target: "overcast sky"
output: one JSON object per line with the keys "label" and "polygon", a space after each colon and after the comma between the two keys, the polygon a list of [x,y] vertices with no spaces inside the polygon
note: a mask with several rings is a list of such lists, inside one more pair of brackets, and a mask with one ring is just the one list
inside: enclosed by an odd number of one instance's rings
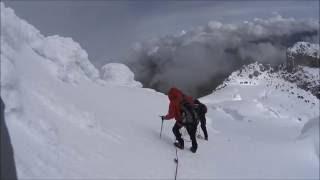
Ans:
{"label": "overcast sky", "polygon": [[319,19],[319,0],[299,0],[295,1],[279,0],[280,1],[272,0],[246,1],[242,0],[225,1],[219,0],[213,1],[144,1],[140,0],[128,1],[95,1],[89,0],[85,1],[49,0],[42,1],[36,0],[19,0],[14,1],[4,1],[6,5],[14,9],[17,15],[26,20],[40,30],[43,35],[58,35],[67,37],[71,37],[81,45],[89,54],[89,58],[95,65],[99,66],[109,61],[113,61],[124,58],[128,50],[135,42],[149,39],[154,37],[181,32],[181,30],[187,30],[197,26],[205,25],[212,20],[216,20],[229,23],[238,22],[245,20],[251,20],[256,17],[264,18],[269,17],[276,12],[285,17],[304,18],[310,18]]}

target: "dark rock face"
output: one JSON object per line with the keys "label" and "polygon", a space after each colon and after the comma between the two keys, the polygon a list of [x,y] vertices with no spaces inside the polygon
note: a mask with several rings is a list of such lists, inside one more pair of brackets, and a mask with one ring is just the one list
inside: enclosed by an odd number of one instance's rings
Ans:
{"label": "dark rock face", "polygon": [[313,44],[306,42],[297,42],[297,43],[293,45],[294,46],[287,49],[286,56],[287,69],[289,72],[293,72],[293,69],[299,65],[311,67],[315,67],[320,68],[319,49],[319,45],[317,44]]}
{"label": "dark rock face", "polygon": [[[320,100],[320,68],[303,66],[300,65],[295,67],[290,73],[285,64],[281,64],[278,66],[274,66],[274,67],[269,64],[260,64],[257,62],[252,64],[244,66],[240,69],[234,78],[241,77],[245,76],[240,73],[246,72],[249,81],[258,77],[262,74],[262,72],[266,73],[267,77],[268,78],[264,78],[268,81],[267,87],[274,86],[277,90],[279,87],[281,91],[286,91],[292,95],[295,93],[289,90],[295,88],[292,86],[288,89],[283,89],[283,85],[277,84],[279,85],[273,85],[277,83],[273,79],[275,78],[279,78],[297,85],[297,87],[304,90],[309,92],[315,96]],[[249,84],[251,82],[243,81],[239,84]],[[304,99],[303,96],[298,95],[297,98]],[[225,80],[226,82],[230,81],[230,78]]]}
{"label": "dark rock face", "polygon": [[289,56],[288,54],[287,57],[287,65],[288,71],[290,71],[292,72],[295,67],[299,65],[311,67],[320,67],[320,63],[319,58],[309,56],[307,55],[296,54]]}
{"label": "dark rock face", "polygon": [[[299,67],[294,67],[292,71],[291,72],[283,73],[282,72],[282,77],[286,80],[293,83],[297,84],[298,87],[307,91],[309,91],[319,99],[320,99],[320,80],[318,75],[318,77],[314,77],[313,75],[309,73],[304,70],[303,66],[297,66]],[[320,69],[320,68],[318,68],[318,72]]]}
{"label": "dark rock face", "polygon": [[4,111],[5,107],[3,102],[1,98],[0,97],[1,109],[1,170],[0,179],[3,180],[16,180],[17,178],[16,168],[15,164],[14,157],[13,149],[11,143],[10,138],[7,127],[5,121]]}
{"label": "dark rock face", "polygon": [[306,42],[298,42],[289,48],[286,53],[287,60],[286,64],[286,68],[285,68],[288,73],[283,73],[283,78],[289,82],[296,83],[299,88],[309,91],[319,99],[320,99],[320,85],[319,80],[320,82],[319,76],[315,77],[309,73],[305,71],[303,67],[318,68],[319,75],[320,66],[319,51],[319,44],[313,44]]}

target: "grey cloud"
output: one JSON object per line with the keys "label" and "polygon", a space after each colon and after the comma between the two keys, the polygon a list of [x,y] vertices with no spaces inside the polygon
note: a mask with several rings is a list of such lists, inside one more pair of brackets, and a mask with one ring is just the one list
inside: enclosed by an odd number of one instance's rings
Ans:
{"label": "grey cloud", "polygon": [[135,48],[134,52],[130,55],[127,63],[133,70],[136,76],[137,80],[141,81],[146,87],[154,88],[165,93],[172,86],[176,86],[182,89],[188,93],[195,96],[200,96],[208,93],[233,71],[241,66],[250,62],[257,61],[274,65],[285,62],[286,54],[286,49],[294,43],[306,39],[312,39],[318,35],[319,22],[316,20],[297,20],[293,18],[284,18],[277,14],[269,19],[257,19],[240,23],[233,23],[226,24],[215,21],[209,22],[205,27],[198,27],[178,35],[169,35],[140,43]]}
{"label": "grey cloud", "polygon": [[76,41],[88,52],[89,58],[98,68],[107,62],[116,61],[123,59],[133,43],[137,41],[147,40],[151,38],[179,32],[183,30],[189,30],[195,27],[205,24],[212,19],[226,23],[233,23],[256,17],[264,18],[270,16],[271,12],[275,11],[280,13],[287,17],[303,18],[308,17],[319,18],[319,1],[292,1],[288,0],[274,1],[171,1],[72,1],[57,1],[53,0],[41,1],[28,0],[20,1],[5,1],[6,5],[13,8],[20,17],[26,20],[37,28],[43,35],[53,35],[57,34],[66,37],[71,37]]}

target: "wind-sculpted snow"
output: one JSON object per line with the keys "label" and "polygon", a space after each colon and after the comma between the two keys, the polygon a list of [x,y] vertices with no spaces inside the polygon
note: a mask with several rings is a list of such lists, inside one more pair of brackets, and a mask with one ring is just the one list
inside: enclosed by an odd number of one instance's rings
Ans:
{"label": "wind-sculpted snow", "polygon": [[73,83],[75,83],[84,78],[92,80],[97,80],[99,77],[99,72],[91,63],[85,50],[83,50],[79,44],[75,42],[70,38],[66,38],[55,35],[55,36],[44,37],[37,29],[25,21],[16,16],[14,12],[11,8],[6,8],[2,2],[1,3],[1,54],[9,58],[14,52],[12,51],[18,51],[25,46],[31,47],[33,51],[41,56],[46,60],[53,62],[50,66],[56,76],[63,81]]}
{"label": "wind-sculpted snow", "polygon": [[126,86],[142,87],[142,84],[134,80],[134,75],[133,73],[126,65],[118,63],[111,63],[104,65],[101,70],[101,78],[107,82],[108,83]]}
{"label": "wind-sculpted snow", "polygon": [[88,55],[85,50],[83,50],[79,44],[75,42],[70,38],[66,38],[55,35],[56,36],[50,36],[43,39],[32,44],[32,48],[40,55],[54,62],[54,63],[58,68],[57,76],[64,81],[69,82],[78,82],[82,77],[86,77],[92,80],[96,80],[99,78],[99,74],[98,70],[94,67],[88,59]]}
{"label": "wind-sculpted snow", "polygon": [[319,22],[316,20],[305,20],[289,18],[285,18],[279,15],[266,19],[256,19],[236,24],[227,24],[215,21],[209,22],[206,26],[195,28],[177,35],[170,35],[154,39],[146,42],[138,43],[134,46],[134,53],[129,58],[128,64],[135,74],[138,81],[142,82],[144,86],[153,88],[165,93],[173,85],[181,88],[190,94],[197,96],[202,96],[209,93],[227,77],[234,71],[241,67],[242,65],[257,61],[261,63],[279,64],[285,62],[286,58],[286,49],[298,41],[302,41],[307,39],[315,43],[318,39]]}
{"label": "wind-sculpted snow", "polygon": [[18,50],[21,46],[28,45],[32,44],[34,41],[43,39],[45,37],[44,36],[40,34],[39,30],[38,30],[34,27],[25,21],[16,16],[13,9],[5,7],[3,2],[0,2],[1,10],[1,44],[6,43],[12,48],[13,48]]}

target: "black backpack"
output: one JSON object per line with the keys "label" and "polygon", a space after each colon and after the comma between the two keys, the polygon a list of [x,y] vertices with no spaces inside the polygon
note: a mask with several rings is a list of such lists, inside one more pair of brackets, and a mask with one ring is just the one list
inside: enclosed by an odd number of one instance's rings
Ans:
{"label": "black backpack", "polygon": [[199,122],[198,116],[193,105],[187,101],[185,97],[184,97],[182,101],[180,102],[180,106],[182,117],[182,123],[186,125],[194,124],[198,124]]}
{"label": "black backpack", "polygon": [[206,105],[203,104],[199,102],[198,104],[195,104],[195,110],[197,113],[199,118],[200,118],[204,117],[207,112],[207,108]]}

